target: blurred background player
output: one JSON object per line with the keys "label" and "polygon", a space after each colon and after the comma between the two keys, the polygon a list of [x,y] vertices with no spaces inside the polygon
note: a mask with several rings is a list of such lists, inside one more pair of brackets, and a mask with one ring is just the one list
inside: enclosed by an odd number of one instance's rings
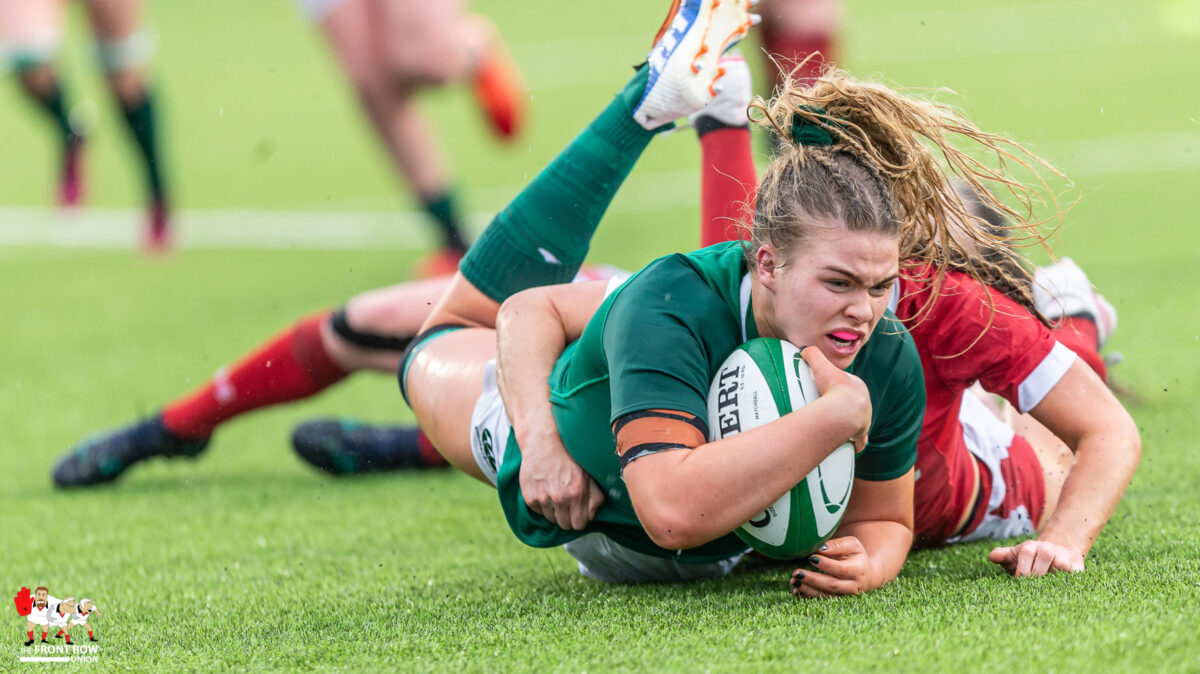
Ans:
{"label": "blurred background player", "polygon": [[[767,96],[789,78],[807,86],[818,76],[826,64],[837,61],[836,44],[842,22],[843,10],[840,0],[760,0],[758,10],[762,17],[760,37],[765,72],[770,79],[765,84],[770,87]],[[772,153],[777,154],[780,149],[777,145],[780,138],[777,134],[769,134]],[[708,245],[724,239],[717,238],[705,241],[702,245]]]}
{"label": "blurred background player", "polygon": [[455,199],[447,163],[430,127],[417,108],[414,97],[421,88],[461,82],[470,83],[477,101],[496,136],[507,141],[519,133],[523,120],[523,84],[494,24],[483,16],[467,14],[462,0],[296,0],[304,12],[320,26],[345,75],[355,89],[377,135],[382,140],[397,171],[404,177],[427,213],[438,226],[441,250],[421,263],[418,274],[428,276],[453,272],[465,251],[462,212]]}
{"label": "blurred background player", "polygon": [[[805,85],[810,84],[820,73],[825,64],[836,60],[836,40],[841,27],[843,11],[840,0],[761,0],[758,6],[762,19],[760,36],[766,69],[772,78],[771,85],[775,88],[790,76]],[[793,67],[802,63],[802,67],[793,72]],[[810,55],[816,56],[805,62]]]}
{"label": "blurred background player", "polygon": [[[141,30],[141,0],[82,0],[96,43],[97,58],[135,144],[144,170],[147,190],[147,216],[144,244],[148,251],[162,251],[169,247],[169,202],[160,159],[155,104],[145,67],[151,53],[150,38]],[[62,40],[67,0],[0,0],[0,43],[5,61],[13,68],[22,89],[49,117],[61,142],[61,153],[58,200],[61,206],[75,206],[82,201],[84,190],[82,155],[86,139],[69,123],[69,113],[55,63]]]}

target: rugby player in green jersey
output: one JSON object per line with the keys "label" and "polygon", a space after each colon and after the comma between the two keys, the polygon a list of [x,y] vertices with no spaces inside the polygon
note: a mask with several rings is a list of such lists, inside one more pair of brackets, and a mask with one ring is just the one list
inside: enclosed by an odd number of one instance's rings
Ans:
{"label": "rugby player in green jersey", "polygon": [[[897,575],[912,541],[912,469],[924,406],[921,367],[911,340],[885,309],[899,267],[901,232],[918,231],[945,242],[952,189],[918,132],[961,168],[969,163],[944,137],[952,130],[995,150],[994,138],[923,102],[906,99],[882,87],[841,80],[818,101],[792,89],[765,110],[766,122],[789,134],[804,149],[774,162],[759,185],[752,239],[659,259],[618,287],[603,283],[556,285],[572,277],[615,190],[661,125],[696,110],[681,94],[699,78],[710,91],[711,65],[703,56],[735,39],[739,19],[694,2],[680,4],[661,31],[648,63],[610,106],[495,219],[470,252],[400,366],[400,385],[427,435],[454,467],[497,487],[508,522],[519,539],[536,546],[564,545],[589,577],[618,582],[668,581],[720,576],[732,569],[746,548],[731,532],[782,495],[848,438],[860,452],[853,496],[839,531],[818,558],[824,581],[809,596],[852,594],[879,587]],[[824,397],[764,427],[708,443],[705,396],[716,367],[739,343],[755,336],[777,337],[801,345]],[[573,470],[587,487],[574,504],[529,495]],[[834,122],[815,103],[847,111]]]}

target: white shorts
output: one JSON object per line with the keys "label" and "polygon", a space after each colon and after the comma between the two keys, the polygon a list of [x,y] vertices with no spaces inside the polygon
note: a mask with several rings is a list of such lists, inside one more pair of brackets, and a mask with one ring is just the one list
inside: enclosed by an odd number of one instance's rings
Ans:
{"label": "white shorts", "polygon": [[73,617],[71,621],[71,626],[80,625],[87,625],[87,618],[85,617],[81,618],[77,617]]}
{"label": "white shorts", "polygon": [[471,422],[471,448],[474,459],[484,475],[492,485],[496,487],[498,467],[503,461],[505,448],[511,429],[511,425],[499,391],[496,373],[496,363],[494,359],[487,362],[485,367],[481,392],[473,411]]}
{"label": "white shorts", "polygon": [[28,622],[39,625],[43,626],[47,626],[49,623],[47,617],[43,616],[37,616],[30,614],[27,618]]}
{"label": "white shorts", "polygon": [[[590,578],[613,583],[677,582],[726,576],[742,558],[742,553],[718,562],[702,563],[688,563],[641,553],[622,546],[600,533],[591,533],[568,543],[563,548],[577,560],[580,573]],[[471,425],[471,447],[473,456],[480,470],[494,487],[497,483],[497,467],[502,463],[511,425],[498,388],[495,359],[485,365],[482,389],[472,414]]]}
{"label": "white shorts", "polygon": [[[1015,434],[1012,428],[998,418],[975,393],[968,391],[963,397],[959,415],[967,448],[991,474],[991,491],[986,508],[986,513],[979,525],[962,536],[949,539],[948,543],[1027,536],[1034,533],[1036,523],[1023,499],[1013,500],[1018,494],[1009,494],[1010,489],[1028,486],[1009,484],[1013,479],[1010,452],[1014,447]],[[1040,476],[1040,466],[1030,470]]]}
{"label": "white shorts", "polygon": [[64,628],[68,627],[69,621],[69,616],[60,619],[62,620],[52,618],[49,622],[50,626],[58,628]]}
{"label": "white shorts", "polygon": [[579,570],[582,575],[597,580],[614,583],[647,583],[682,582],[722,577],[729,574],[745,554],[741,553],[727,559],[705,563],[691,563],[645,554],[620,545],[601,533],[596,532],[585,535],[566,544],[564,548],[578,563]]}

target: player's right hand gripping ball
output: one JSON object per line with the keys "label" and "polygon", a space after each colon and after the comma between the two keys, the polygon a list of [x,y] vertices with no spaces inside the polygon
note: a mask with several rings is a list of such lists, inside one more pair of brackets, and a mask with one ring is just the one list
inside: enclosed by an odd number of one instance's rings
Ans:
{"label": "player's right hand gripping ball", "polygon": [[31,613],[33,600],[31,596],[29,588],[23,587],[14,599],[17,611],[20,616],[27,616]]}

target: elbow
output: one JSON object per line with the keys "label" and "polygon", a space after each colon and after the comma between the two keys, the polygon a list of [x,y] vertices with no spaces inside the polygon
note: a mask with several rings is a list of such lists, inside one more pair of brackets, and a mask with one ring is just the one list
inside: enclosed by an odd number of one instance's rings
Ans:
{"label": "elbow", "polygon": [[497,327],[505,323],[510,319],[518,318],[523,311],[529,307],[534,298],[535,293],[537,289],[528,289],[517,293],[507,298],[500,306],[497,313],[496,320]]}
{"label": "elbow", "polygon": [[684,550],[696,547],[717,538],[721,533],[714,535],[696,522],[696,518],[672,508],[656,508],[654,513],[638,514],[644,529],[653,542],[660,547],[669,550]]}

